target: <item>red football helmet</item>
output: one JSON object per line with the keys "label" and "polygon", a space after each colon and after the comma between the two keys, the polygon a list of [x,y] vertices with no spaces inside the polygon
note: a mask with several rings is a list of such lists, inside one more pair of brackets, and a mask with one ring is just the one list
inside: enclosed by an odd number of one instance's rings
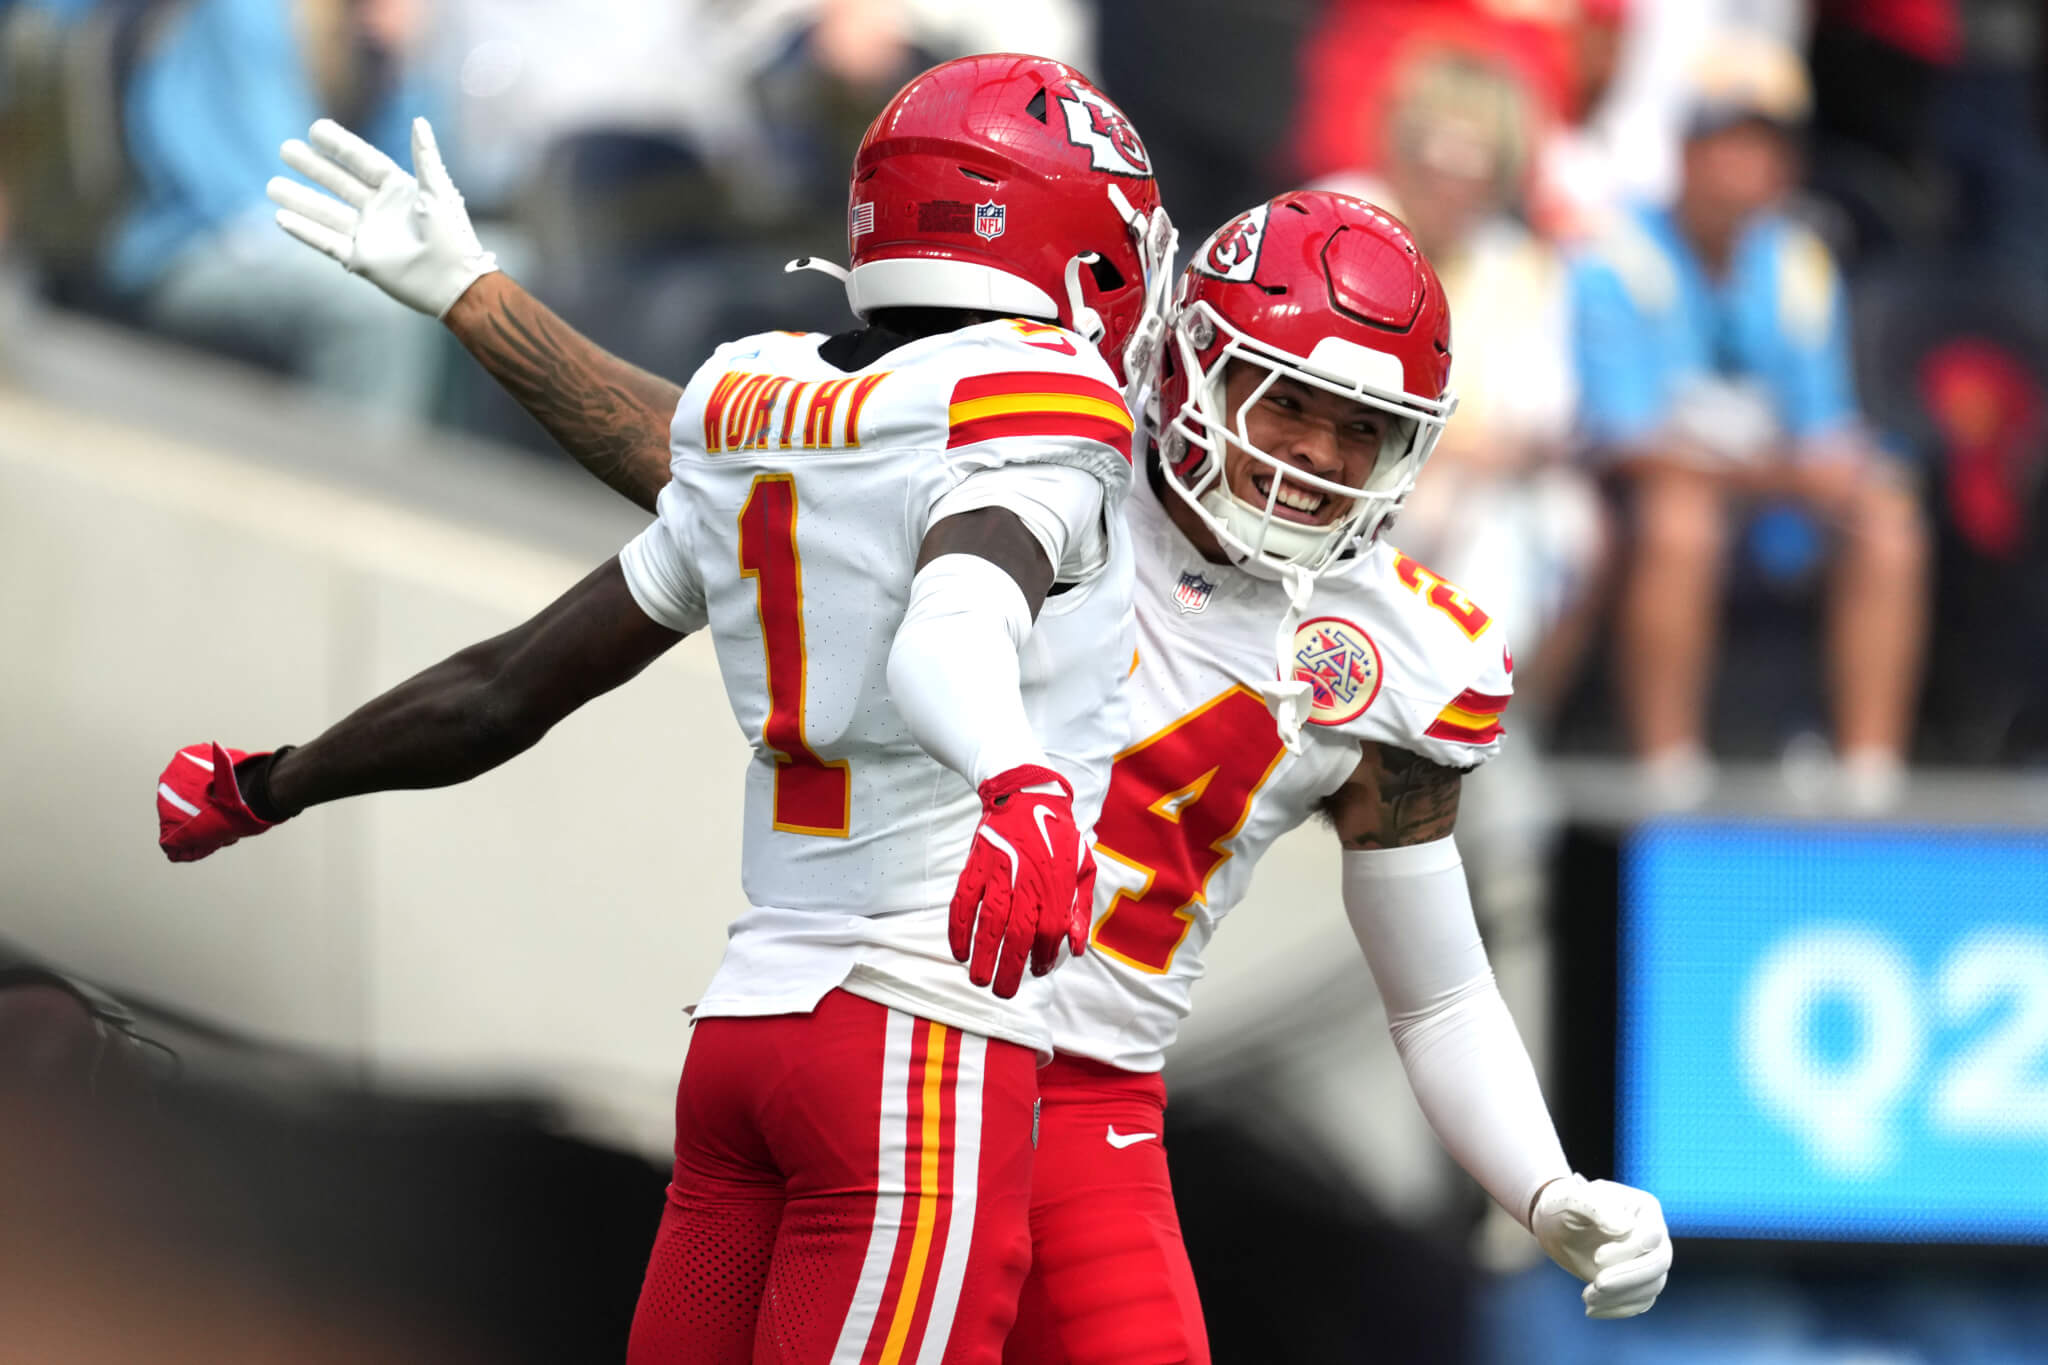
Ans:
{"label": "red football helmet", "polygon": [[916,306],[972,309],[1054,321],[1090,339],[1132,390],[1149,383],[1162,341],[1175,239],[1159,197],[1148,154],[1124,114],[1074,69],[1053,60],[1015,54],[984,54],[944,63],[918,76],[894,97],[870,126],[856,155],[849,199],[849,303],[862,318],[881,308]]}
{"label": "red football helmet", "polygon": [[[1443,286],[1401,222],[1367,202],[1329,191],[1286,193],[1231,220],[1201,247],[1182,277],[1161,391],[1162,465],[1168,484],[1198,512],[1230,553],[1247,565],[1321,573],[1357,546],[1371,544],[1399,510],[1456,404],[1448,389],[1450,322]],[[1376,463],[1357,487],[1317,477],[1256,447],[1245,433],[1245,415],[1282,376],[1392,415]],[[1349,502],[1334,522],[1311,526],[1274,515],[1282,484]],[[1225,477],[1226,451],[1233,449],[1273,470],[1272,487],[1261,505],[1234,496]],[[1267,372],[1236,413],[1226,411],[1225,373],[1234,360]]]}

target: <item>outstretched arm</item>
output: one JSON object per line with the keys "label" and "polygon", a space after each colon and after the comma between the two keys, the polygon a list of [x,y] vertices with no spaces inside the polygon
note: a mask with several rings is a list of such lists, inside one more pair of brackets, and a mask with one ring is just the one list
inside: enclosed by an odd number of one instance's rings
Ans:
{"label": "outstretched arm", "polygon": [[1344,904],[1384,1002],[1391,1033],[1419,1104],[1446,1149],[1501,1205],[1534,1233],[1552,1259],[1588,1283],[1583,1295],[1590,1317],[1627,1317],[1647,1310],[1662,1289],[1672,1257],[1658,1202],[1643,1190],[1575,1176],[1561,1148],[1530,1058],[1498,989],[1479,932],[1452,832],[1462,772],[1397,749],[1368,745],[1360,766],[1326,805],[1345,849]]}
{"label": "outstretched arm", "polygon": [[471,646],[367,703],[311,741],[273,761],[266,776],[267,797],[278,815],[290,815],[312,805],[375,791],[448,786],[479,776],[533,746],[553,725],[592,699],[623,684],[684,637],[649,618],[631,596],[616,557],[594,571],[529,621],[497,637]]}
{"label": "outstretched arm", "polygon": [[619,493],[650,510],[668,476],[669,424],[683,390],[595,346],[498,269],[494,255],[482,249],[425,118],[413,121],[413,175],[332,119],[314,123],[307,142],[289,140],[280,151],[286,164],[329,192],[325,194],[281,176],[268,183],[281,228],[411,308],[441,318],[491,375],[579,462]]}
{"label": "outstretched arm", "polygon": [[618,493],[649,511],[669,479],[669,422],[682,395],[682,387],[627,362],[589,341],[503,272],[481,276],[451,307],[443,321],[493,378],[584,467]]}
{"label": "outstretched arm", "polygon": [[250,757],[214,745],[194,746],[175,755],[159,785],[160,844],[174,861],[192,861],[320,803],[375,791],[440,787],[467,781],[503,763],[535,744],[553,725],[588,701],[626,682],[684,636],[652,620],[632,597],[616,557],[593,572],[531,620],[497,637],[471,646],[373,699],[305,745]]}

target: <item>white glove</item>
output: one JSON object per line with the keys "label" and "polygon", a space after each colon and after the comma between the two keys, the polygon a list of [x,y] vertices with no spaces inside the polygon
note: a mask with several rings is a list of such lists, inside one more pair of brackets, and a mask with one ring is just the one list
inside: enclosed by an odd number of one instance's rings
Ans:
{"label": "white glove", "polygon": [[293,138],[280,147],[284,163],[332,193],[338,200],[280,175],[268,181],[267,196],[278,205],[277,222],[286,232],[368,279],[393,298],[418,311],[441,318],[478,277],[498,269],[495,256],[481,247],[458,192],[446,170],[427,119],[413,120],[412,157],[417,176],[405,172],[391,158],[333,120],[321,119],[310,127],[310,145]]}
{"label": "white glove", "polygon": [[1649,1310],[1665,1285],[1672,1259],[1670,1239],[1659,1201],[1648,1192],[1610,1181],[1588,1181],[1576,1174],[1552,1181],[1539,1193],[1531,1218],[1531,1229],[1547,1254],[1559,1265],[1588,1285],[1581,1295],[1590,1318],[1627,1318]]}

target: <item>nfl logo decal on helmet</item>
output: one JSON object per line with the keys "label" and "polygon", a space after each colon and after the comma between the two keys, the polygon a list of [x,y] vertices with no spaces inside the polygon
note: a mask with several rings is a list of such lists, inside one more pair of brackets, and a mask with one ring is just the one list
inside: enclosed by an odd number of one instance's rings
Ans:
{"label": "nfl logo decal on helmet", "polygon": [[1199,613],[1205,609],[1216,586],[1213,582],[1192,571],[1187,571],[1182,574],[1173,594],[1175,602],[1180,611],[1187,614]]}
{"label": "nfl logo decal on helmet", "polygon": [[1003,204],[991,201],[978,204],[974,206],[974,230],[982,238],[992,240],[1002,235],[1006,226],[1006,210]]}
{"label": "nfl logo decal on helmet", "polygon": [[1334,617],[1317,617],[1301,623],[1294,640],[1294,677],[1308,683],[1311,689],[1310,724],[1342,725],[1362,715],[1371,705],[1381,686],[1383,672],[1379,650],[1369,635],[1355,623]]}

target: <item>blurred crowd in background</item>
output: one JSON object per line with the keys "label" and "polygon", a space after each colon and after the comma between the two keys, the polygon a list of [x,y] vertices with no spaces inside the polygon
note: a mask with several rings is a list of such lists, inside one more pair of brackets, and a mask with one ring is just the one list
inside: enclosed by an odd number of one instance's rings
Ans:
{"label": "blurred crowd in background", "polygon": [[1782,760],[1799,796],[1826,807],[1876,813],[1900,800],[1905,763],[2017,764],[2048,756],[2048,576],[2041,573],[2048,276],[2041,8],[2028,0],[1031,0],[997,6],[944,0],[0,0],[0,239],[55,301],[296,374],[390,420],[428,417],[545,449],[545,438],[462,364],[437,332],[278,233],[263,194],[281,141],[332,115],[406,161],[409,117],[429,114],[490,248],[570,320],[641,364],[683,378],[717,339],[767,326],[843,326],[837,296],[780,264],[842,242],[845,164],[871,111],[922,64],[972,50],[1027,48],[1079,64],[1121,100],[1147,138],[1187,248],[1255,199],[1302,182],[1349,190],[1396,210],[1436,262],[1453,299],[1459,414],[1395,537],[1506,621],[1522,659],[1521,743],[1633,756],[1643,809],[1690,809],[1711,798],[1716,756]]}

